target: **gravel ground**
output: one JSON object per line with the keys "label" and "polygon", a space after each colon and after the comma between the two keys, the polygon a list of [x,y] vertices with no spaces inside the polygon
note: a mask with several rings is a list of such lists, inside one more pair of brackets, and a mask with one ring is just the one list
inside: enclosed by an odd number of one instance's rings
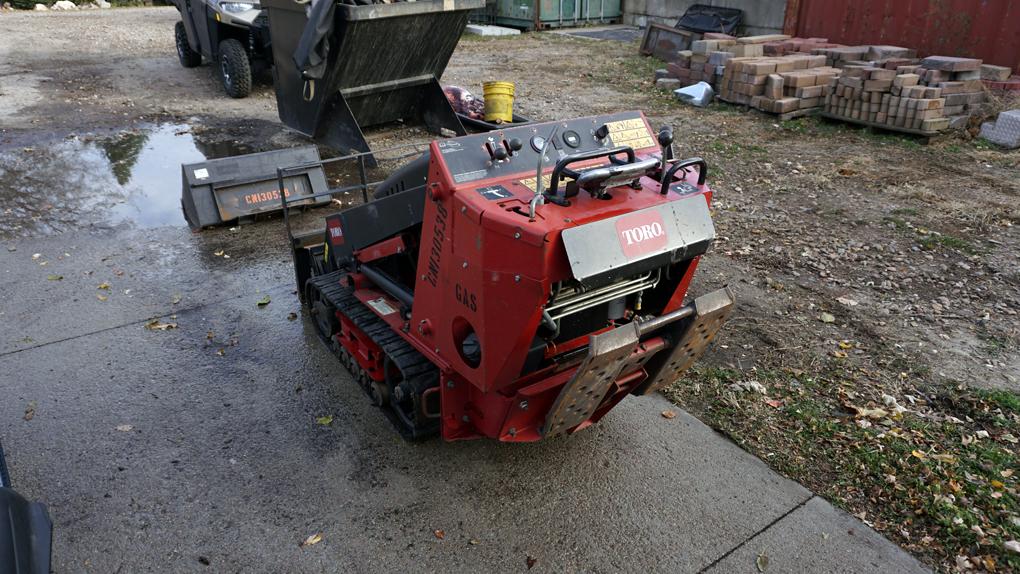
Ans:
{"label": "gravel ground", "polygon": [[[811,119],[779,123],[774,118],[725,106],[704,110],[681,107],[648,81],[656,63],[637,56],[635,45],[529,34],[509,39],[465,39],[457,49],[443,81],[478,90],[482,81],[496,77],[516,82],[519,112],[543,120],[635,108],[644,110],[655,122],[675,125],[679,155],[702,155],[710,163],[719,241],[703,263],[694,288],[699,293],[727,283],[735,288],[741,305],[703,367],[707,386],[691,385],[673,396],[696,415],[725,425],[719,414],[720,396],[712,394],[705,369],[724,369],[740,380],[764,378],[764,373],[819,374],[853,386],[855,402],[880,405],[884,394],[906,405],[908,395],[930,406],[944,389],[1020,391],[1020,201],[1020,155],[993,150],[961,133],[924,146],[916,140]],[[235,142],[257,150],[301,143],[302,139],[278,125],[272,87],[260,84],[248,100],[226,99],[208,67],[189,71],[178,66],[171,39],[176,13],[171,7],[64,14],[0,13],[0,112],[0,151],[23,154],[22,147],[75,134],[122,130],[142,122],[180,121],[209,142]],[[933,550],[892,523],[885,531],[910,549],[949,569],[954,555],[981,555],[992,542],[961,542],[948,538]],[[772,463],[822,492],[841,477],[823,466],[799,470]],[[422,130],[386,130],[369,133],[374,147],[400,141],[426,141]],[[770,461],[769,442],[747,440],[746,430],[729,429],[744,446]],[[834,495],[854,512],[876,506],[875,497]],[[1000,517],[1016,517],[1015,504]],[[1010,537],[1004,528],[996,542]],[[735,417],[750,412],[734,408]]]}

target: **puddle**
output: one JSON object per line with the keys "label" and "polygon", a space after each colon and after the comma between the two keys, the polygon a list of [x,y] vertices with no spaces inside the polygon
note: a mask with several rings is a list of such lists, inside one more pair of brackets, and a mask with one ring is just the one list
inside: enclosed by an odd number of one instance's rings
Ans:
{"label": "puddle", "polygon": [[51,234],[77,228],[127,226],[143,228],[171,225],[186,225],[181,208],[181,164],[249,152],[242,146],[220,143],[212,145],[196,140],[187,125],[164,124],[125,132],[104,138],[63,140],[56,143],[0,153],[0,236],[8,237]]}

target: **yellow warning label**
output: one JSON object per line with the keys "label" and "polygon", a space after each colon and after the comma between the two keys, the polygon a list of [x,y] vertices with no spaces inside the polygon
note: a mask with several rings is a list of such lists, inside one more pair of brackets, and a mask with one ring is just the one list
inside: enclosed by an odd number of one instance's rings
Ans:
{"label": "yellow warning label", "polygon": [[647,129],[643,120],[637,118],[610,122],[606,124],[608,128],[613,145],[618,146],[628,146],[636,150],[651,147],[655,147],[655,141]]}
{"label": "yellow warning label", "polygon": [[[517,182],[534,192],[536,191],[536,178],[534,177],[520,180]],[[551,184],[551,174],[543,174],[543,189],[548,190]]]}

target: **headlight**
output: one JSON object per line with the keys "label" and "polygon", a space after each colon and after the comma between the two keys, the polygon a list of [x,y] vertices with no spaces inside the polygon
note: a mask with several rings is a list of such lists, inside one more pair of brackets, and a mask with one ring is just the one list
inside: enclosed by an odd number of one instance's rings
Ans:
{"label": "headlight", "polygon": [[223,11],[230,13],[240,13],[259,8],[259,4],[255,3],[237,2],[223,2],[219,4]]}

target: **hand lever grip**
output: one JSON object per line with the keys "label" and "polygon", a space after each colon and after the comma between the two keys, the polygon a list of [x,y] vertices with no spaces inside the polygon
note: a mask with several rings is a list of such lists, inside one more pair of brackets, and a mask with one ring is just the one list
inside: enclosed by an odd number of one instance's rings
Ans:
{"label": "hand lever grip", "polygon": [[565,175],[574,179],[578,179],[579,175],[576,171],[569,169],[568,166],[573,163],[604,157],[608,157],[612,158],[622,153],[627,153],[627,163],[617,165],[626,165],[634,163],[636,159],[636,155],[632,147],[626,146],[620,146],[609,149],[599,149],[580,152],[570,155],[562,159],[557,163],[552,172],[548,194],[555,196],[557,195],[559,182],[562,176]]}
{"label": "hand lever grip", "polygon": [[679,171],[694,166],[698,166],[698,185],[704,185],[708,173],[707,162],[703,159],[699,157],[694,157],[676,162],[667,170],[663,174],[661,182],[662,189],[660,194],[666,195],[668,191],[668,186],[672,183],[674,175]]}

